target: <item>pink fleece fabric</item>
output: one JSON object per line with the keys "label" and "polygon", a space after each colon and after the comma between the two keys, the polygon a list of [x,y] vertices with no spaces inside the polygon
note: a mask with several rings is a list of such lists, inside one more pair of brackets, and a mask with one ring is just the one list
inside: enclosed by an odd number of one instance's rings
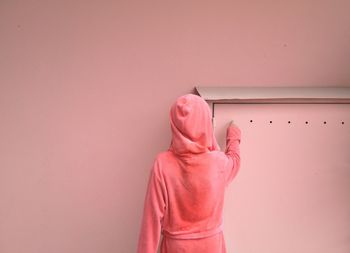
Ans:
{"label": "pink fleece fabric", "polygon": [[[170,110],[170,122],[172,133],[172,139],[169,149],[158,154],[155,159],[149,175],[148,186],[144,202],[144,207],[137,249],[137,253],[156,253],[159,246],[161,253],[226,253],[225,242],[222,227],[222,215],[225,189],[237,174],[240,167],[240,152],[239,145],[241,141],[241,130],[236,126],[232,125],[227,127],[226,136],[226,147],[225,152],[220,151],[212,127],[212,115],[209,106],[205,100],[199,96],[192,94],[188,94],[178,97]],[[160,243],[161,234],[163,235]]]}

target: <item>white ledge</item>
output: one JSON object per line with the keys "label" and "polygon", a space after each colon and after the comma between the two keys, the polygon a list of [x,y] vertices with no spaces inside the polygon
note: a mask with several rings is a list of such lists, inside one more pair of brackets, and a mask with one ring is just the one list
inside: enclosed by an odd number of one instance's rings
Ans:
{"label": "white ledge", "polygon": [[206,100],[211,102],[224,103],[346,103],[350,103],[350,87],[210,87],[196,86],[197,93]]}

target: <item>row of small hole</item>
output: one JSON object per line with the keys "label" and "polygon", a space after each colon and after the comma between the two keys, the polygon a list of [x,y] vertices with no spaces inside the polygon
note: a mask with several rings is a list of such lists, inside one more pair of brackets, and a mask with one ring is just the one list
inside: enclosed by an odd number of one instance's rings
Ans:
{"label": "row of small hole", "polygon": [[[310,122],[306,121],[305,124],[308,124]],[[345,124],[343,120],[341,123],[341,124]],[[292,121],[288,121],[288,124],[292,123],[290,122]],[[326,124],[326,121],[322,122],[325,124]],[[253,120],[250,120],[250,122],[253,122]],[[272,123],[272,121],[268,121],[271,123]]]}

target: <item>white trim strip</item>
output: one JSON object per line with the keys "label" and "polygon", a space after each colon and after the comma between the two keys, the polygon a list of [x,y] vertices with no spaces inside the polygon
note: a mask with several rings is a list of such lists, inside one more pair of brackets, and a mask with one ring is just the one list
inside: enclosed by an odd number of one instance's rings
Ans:
{"label": "white trim strip", "polygon": [[242,103],[350,103],[350,87],[213,87],[195,86],[196,89],[199,95],[208,101],[215,102]]}

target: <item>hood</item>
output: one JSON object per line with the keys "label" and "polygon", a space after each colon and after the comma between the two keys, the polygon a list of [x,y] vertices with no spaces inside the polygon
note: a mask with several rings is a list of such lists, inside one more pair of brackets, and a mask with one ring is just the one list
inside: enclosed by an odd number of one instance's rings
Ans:
{"label": "hood", "polygon": [[204,153],[216,150],[221,150],[215,138],[212,123],[212,114],[208,103],[200,96],[192,94],[185,94],[185,95],[178,97],[170,109],[170,121],[172,136],[171,144],[169,150],[178,155],[183,155]]}

